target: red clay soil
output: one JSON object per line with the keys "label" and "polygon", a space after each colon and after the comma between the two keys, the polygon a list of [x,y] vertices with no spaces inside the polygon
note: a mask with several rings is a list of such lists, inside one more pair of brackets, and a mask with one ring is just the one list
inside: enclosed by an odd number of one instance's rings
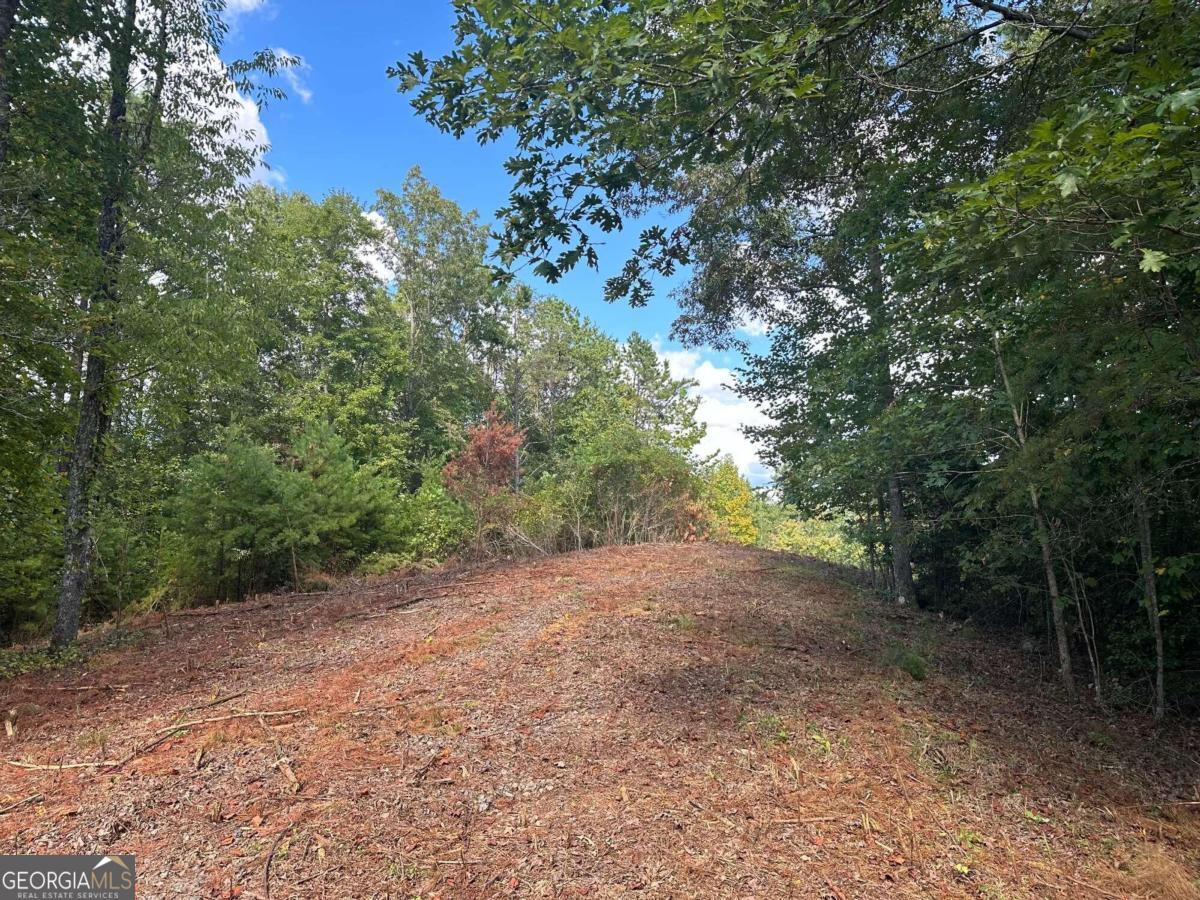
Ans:
{"label": "red clay soil", "polygon": [[[140,897],[827,897],[1195,897],[1200,862],[1199,745],[1194,731],[1155,732],[1144,720],[1107,719],[1062,703],[1034,660],[1002,642],[867,598],[820,565],[765,551],[718,545],[657,545],[586,552],[504,567],[388,580],[319,595],[277,597],[143,623],[130,644],[96,653],[85,666],[2,683],[4,709],[18,708],[14,735],[0,738],[0,853],[116,852],[136,854]],[[929,675],[919,681],[895,663],[918,670],[904,650],[926,657]]]}

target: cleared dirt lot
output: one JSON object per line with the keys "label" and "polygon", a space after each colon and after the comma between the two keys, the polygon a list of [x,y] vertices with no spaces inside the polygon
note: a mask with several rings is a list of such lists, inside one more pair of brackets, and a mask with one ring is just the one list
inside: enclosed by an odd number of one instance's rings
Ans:
{"label": "cleared dirt lot", "polygon": [[[320,595],[277,597],[141,623],[126,646],[100,651],[84,666],[0,683],[4,708],[21,707],[13,737],[0,737],[0,852],[134,852],[142,897],[472,897],[476,896],[873,897],[1189,897],[1200,865],[1198,738],[1180,726],[1155,734],[1148,722],[1099,718],[1059,704],[1047,674],[1017,651],[974,652],[988,638],[868,598],[825,568],[780,553],[699,544],[610,548],[510,566],[381,580]],[[924,681],[898,667],[908,651],[929,661]]]}

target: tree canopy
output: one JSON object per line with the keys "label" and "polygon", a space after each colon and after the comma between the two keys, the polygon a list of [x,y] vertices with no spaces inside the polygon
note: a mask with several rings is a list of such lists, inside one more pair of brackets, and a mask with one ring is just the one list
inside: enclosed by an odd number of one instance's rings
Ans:
{"label": "tree canopy", "polygon": [[1130,3],[769,3],[756,1],[607,3],[459,0],[453,50],[436,60],[415,53],[391,70],[419,113],[447,133],[513,141],[509,202],[500,212],[499,267],[527,258],[551,281],[575,265],[598,265],[597,237],[657,208],[674,210],[677,227],[649,226],[607,290],[609,298],[647,302],[652,275],[689,267],[676,334],[692,341],[738,345],[737,326],[753,320],[770,330],[770,351],[750,358],[740,388],[770,411],[775,424],[758,431],[786,497],[808,513],[851,518],[896,598],[1014,624],[1045,621],[1066,691],[1075,692],[1073,657],[1086,657],[1090,686],[1099,697],[1150,669],[1156,714],[1163,715],[1168,680],[1185,696],[1194,689],[1197,534],[1177,514],[1196,500],[1198,186],[1196,152],[1200,19],[1193,4],[1164,0]]}

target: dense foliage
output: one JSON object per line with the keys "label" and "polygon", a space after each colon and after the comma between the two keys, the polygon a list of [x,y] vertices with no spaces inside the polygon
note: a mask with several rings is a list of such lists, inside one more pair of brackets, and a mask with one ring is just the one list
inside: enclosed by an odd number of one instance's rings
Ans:
{"label": "dense foliage", "polygon": [[[511,192],[496,237],[415,172],[368,203],[338,192],[319,200],[253,185],[262,149],[239,125],[245,103],[283,98],[272,77],[295,61],[269,50],[225,66],[222,0],[0,0],[0,637],[72,642],[82,621],[168,603],[231,600],[345,571],[378,572],[462,552],[503,555],[707,536],[784,548],[866,567],[897,600],[1044,635],[1068,694],[1085,681],[1098,698],[1144,698],[1156,715],[1199,699],[1200,471],[1200,12],[1185,0],[877,3],[738,0],[629,2],[456,0],[456,48],[437,61],[416,54],[391,70],[422,115],[451,134],[514,139]],[[772,414],[759,436],[778,473],[784,507],[756,496],[728,460],[698,460],[697,400],[640,335],[617,343],[560,300],[536,297],[510,279],[507,264],[527,258],[546,280],[598,259],[598,234],[665,205],[678,225],[647,227],[607,294],[645,303],[655,275],[690,266],[678,336],[733,347],[748,321],[769,331],[770,351],[750,357],[740,388]]]}
{"label": "dense foliage", "polygon": [[294,61],[268,51],[225,67],[218,58],[225,28],[217,0],[116,0],[82,5],[58,0],[0,2],[0,287],[0,642],[45,636],[69,644],[82,622],[177,604],[231,601],[265,591],[323,584],[326,576],[436,563],[458,553],[509,555],[715,534],[696,446],[703,435],[690,383],[672,378],[650,342],[635,334],[617,343],[561,301],[494,284],[487,261],[488,230],[413,170],[396,191],[381,190],[370,204],[338,192],[319,200],[254,184],[262,150],[237,125],[243,104],[282,98],[271,77]]}
{"label": "dense foliage", "polygon": [[[381,208],[369,209],[341,193],[320,201],[254,186],[229,201],[222,211],[237,235],[213,260],[228,279],[219,290],[189,296],[198,315],[220,320],[221,331],[185,335],[176,357],[163,358],[149,371],[122,367],[95,485],[91,521],[95,555],[83,614],[89,618],[164,604],[237,599],[281,586],[301,589],[321,573],[372,572],[442,560],[455,553],[514,554],[696,535],[708,526],[693,447],[702,434],[687,383],[673,379],[648,343],[635,334],[623,344],[610,339],[562,301],[494,290],[485,276],[483,230],[414,172],[400,194],[382,194]],[[71,387],[56,396],[48,383],[42,401],[62,430],[6,458],[28,468],[6,505],[1,606],[8,638],[40,633],[54,612],[62,526],[62,455],[72,421]],[[411,251],[412,231],[424,242],[408,266],[419,286],[388,266]],[[191,352],[190,342],[222,341],[213,357]]]}
{"label": "dense foliage", "polygon": [[1200,652],[1200,525],[1189,512],[1200,502],[1198,283],[1200,272],[1200,10],[1184,0],[901,3],[638,0],[632,3],[544,2],[457,0],[456,49],[434,61],[417,54],[392,69],[420,113],[452,134],[515,138],[510,202],[502,211],[501,262],[532,255],[547,278],[597,258],[596,234],[664,203],[674,207],[678,227],[649,226],[608,293],[644,303],[652,274],[691,265],[678,332],[689,340],[736,342],[736,328],[751,318],[771,329],[771,351],[751,360],[742,386],[777,422],[760,433],[781,474],[784,494],[803,513],[850,519],[873,569],[884,566],[896,599],[1045,634],[1068,694],[1076,692],[1082,662],[1096,697],[1142,696],[1159,717],[1171,702],[1196,703]]}

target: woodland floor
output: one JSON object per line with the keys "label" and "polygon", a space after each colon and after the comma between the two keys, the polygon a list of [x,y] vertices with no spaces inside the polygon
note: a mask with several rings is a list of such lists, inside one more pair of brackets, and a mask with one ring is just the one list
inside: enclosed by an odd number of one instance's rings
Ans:
{"label": "woodland floor", "polygon": [[[2,707],[19,709],[13,736],[0,736],[0,853],[120,851],[137,855],[140,897],[815,897],[1194,897],[1200,867],[1200,737],[1179,725],[1156,733],[1145,720],[1116,719],[1066,706],[1032,660],[990,638],[866,597],[828,568],[784,554],[720,545],[659,545],[576,553],[529,563],[348,584],[325,595],[268,596],[245,604],[148,620],[107,635],[126,639],[73,668],[0,682]],[[888,662],[906,648],[930,660],[923,682]]]}

